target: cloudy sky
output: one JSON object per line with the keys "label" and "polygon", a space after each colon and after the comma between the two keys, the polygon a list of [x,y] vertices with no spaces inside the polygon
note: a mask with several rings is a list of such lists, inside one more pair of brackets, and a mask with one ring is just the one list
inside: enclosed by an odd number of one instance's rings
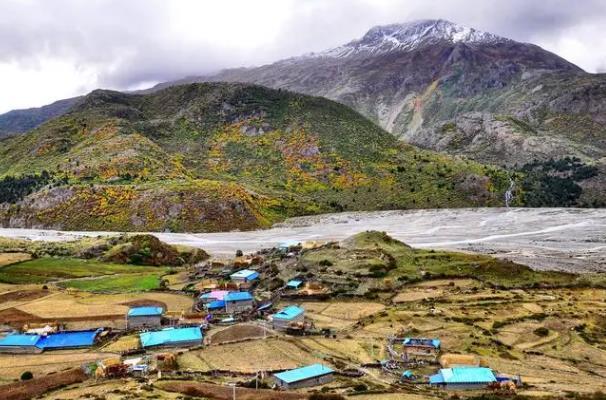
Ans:
{"label": "cloudy sky", "polygon": [[606,71],[606,42],[603,31],[606,21],[606,1],[600,0],[337,0],[0,0],[0,113],[13,109],[44,105],[55,100],[86,93],[96,88],[127,89],[145,88],[159,82],[212,72],[222,68],[257,65],[300,54],[334,47],[361,36],[374,25],[428,18],[441,18],[522,41],[535,43],[564,57],[591,72]]}

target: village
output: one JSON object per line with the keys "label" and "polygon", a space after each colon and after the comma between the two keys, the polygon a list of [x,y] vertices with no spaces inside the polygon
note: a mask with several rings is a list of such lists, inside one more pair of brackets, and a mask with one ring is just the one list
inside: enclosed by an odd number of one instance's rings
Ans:
{"label": "village", "polygon": [[[9,364],[15,379],[22,379],[6,386],[16,394],[8,399],[19,399],[35,381],[72,373],[55,398],[77,398],[85,393],[101,393],[115,382],[123,382],[128,392],[159,391],[219,399],[244,398],[327,398],[390,399],[400,395],[435,399],[451,393],[490,393],[504,397],[521,393],[547,393],[561,391],[564,384],[583,392],[583,385],[599,382],[602,377],[584,373],[583,362],[604,368],[606,358],[603,335],[592,345],[581,346],[571,327],[557,325],[550,314],[580,295],[590,318],[604,318],[605,290],[570,292],[568,300],[548,294],[543,290],[499,289],[468,277],[436,277],[398,284],[387,278],[404,246],[371,233],[372,244],[347,241],[341,243],[285,242],[276,248],[245,255],[240,252],[231,260],[208,259],[171,275],[174,282],[162,291],[124,294],[119,297],[129,301],[96,303],[95,296],[117,297],[117,294],[85,294],[69,289],[47,290],[36,295],[9,296],[0,310],[0,317],[13,315],[13,320],[5,319],[0,340],[0,377],[7,373]],[[585,359],[574,363],[579,372],[557,381],[554,376],[568,375],[560,365],[541,372],[529,362],[554,356],[542,348],[561,346],[563,340]],[[40,314],[40,302],[51,300],[54,309],[43,318],[31,318]],[[492,306],[501,307],[503,315],[489,323]],[[81,312],[73,308],[76,302],[88,304]],[[49,371],[47,364],[66,359]],[[33,379],[22,380],[25,373],[33,374]],[[390,251],[378,251],[383,246]]]}

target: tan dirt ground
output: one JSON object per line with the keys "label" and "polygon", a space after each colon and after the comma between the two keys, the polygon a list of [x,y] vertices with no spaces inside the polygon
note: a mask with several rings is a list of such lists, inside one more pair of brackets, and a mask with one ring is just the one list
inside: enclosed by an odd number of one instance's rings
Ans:
{"label": "tan dirt ground", "polygon": [[186,352],[178,358],[180,368],[205,371],[216,369],[221,370],[230,370],[245,373],[253,373],[259,370],[276,370],[296,368],[300,366],[322,361],[318,355],[309,353],[296,346],[295,341],[271,338],[217,346],[212,346],[199,351]]}
{"label": "tan dirt ground", "polygon": [[5,378],[14,379],[19,378],[22,373],[26,371],[31,371],[36,376],[58,371],[71,367],[78,366],[82,364],[106,358],[113,355],[106,353],[88,352],[85,350],[79,351],[57,351],[47,352],[40,354],[0,354],[0,377]]}

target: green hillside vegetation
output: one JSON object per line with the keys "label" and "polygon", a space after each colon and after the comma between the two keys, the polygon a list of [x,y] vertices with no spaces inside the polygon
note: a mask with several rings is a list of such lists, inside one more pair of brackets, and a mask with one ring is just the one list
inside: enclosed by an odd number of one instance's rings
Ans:
{"label": "green hillside vegetation", "polygon": [[399,142],[391,135],[347,107],[325,99],[249,85],[216,83],[176,86],[151,94],[139,95],[97,90],[81,100],[68,114],[50,121],[27,134],[0,140],[0,175],[9,183],[26,176],[46,177],[44,188],[32,183],[32,191],[17,191],[0,206],[0,222],[6,226],[43,226],[64,229],[143,231],[212,231],[266,227],[289,216],[347,210],[481,206],[501,205],[508,182],[506,174],[500,169],[417,149]]}
{"label": "green hillside vegetation", "polygon": [[496,288],[566,287],[564,286],[601,287],[606,286],[606,281],[602,275],[590,276],[551,271],[537,271],[520,264],[484,255],[432,250],[414,249],[382,232],[369,231],[361,233],[348,238],[340,244],[332,243],[317,249],[305,251],[302,256],[300,269],[314,276],[336,276],[356,286],[355,282],[360,282],[361,277],[377,280],[375,287],[391,290],[395,286],[400,286],[424,280],[438,279],[471,278]]}
{"label": "green hillside vegetation", "polygon": [[52,281],[74,278],[94,277],[107,275],[120,274],[125,274],[158,273],[158,268],[106,263],[93,260],[87,260],[72,258],[40,258],[32,260],[5,266],[0,269],[0,282],[16,284],[33,283],[46,283]]}
{"label": "green hillside vegetation", "polygon": [[156,272],[149,274],[136,274],[117,276],[109,276],[92,279],[79,279],[60,282],[58,286],[65,287],[69,287],[84,291],[97,292],[118,292],[122,293],[129,292],[137,292],[157,289],[161,287],[161,274]]}
{"label": "green hillside vegetation", "polygon": [[0,253],[28,253],[34,258],[75,258],[87,260],[93,259],[102,262],[114,264],[127,264],[157,266],[174,266],[191,265],[210,258],[204,250],[187,246],[173,246],[161,241],[153,235],[141,234],[126,234],[121,236],[109,237],[83,237],[76,240],[60,242],[33,241],[0,237]]}

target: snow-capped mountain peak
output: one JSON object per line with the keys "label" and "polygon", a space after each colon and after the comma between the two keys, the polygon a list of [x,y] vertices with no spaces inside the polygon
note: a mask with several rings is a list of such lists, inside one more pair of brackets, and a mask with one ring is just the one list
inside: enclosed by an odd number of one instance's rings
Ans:
{"label": "snow-capped mountain peak", "polygon": [[347,44],[321,53],[316,53],[311,56],[344,57],[359,54],[373,54],[384,53],[399,50],[412,50],[427,44],[431,44],[443,41],[454,43],[460,42],[473,44],[502,42],[509,40],[499,36],[443,20],[421,20],[405,23],[372,27],[361,39],[353,41]]}

